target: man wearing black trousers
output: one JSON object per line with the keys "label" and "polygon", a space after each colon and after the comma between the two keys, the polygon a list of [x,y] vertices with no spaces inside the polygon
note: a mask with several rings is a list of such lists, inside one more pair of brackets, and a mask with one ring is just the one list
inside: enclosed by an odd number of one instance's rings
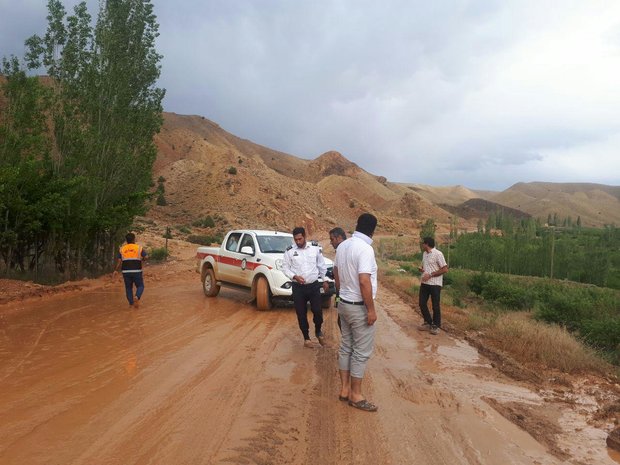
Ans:
{"label": "man wearing black trousers", "polygon": [[[418,329],[422,331],[430,331],[431,334],[437,335],[441,327],[440,295],[443,283],[443,274],[448,273],[448,266],[445,260],[443,253],[436,249],[434,239],[430,237],[424,237],[422,246],[423,251],[423,262],[419,270],[422,274],[419,295],[419,305],[425,322]],[[432,318],[428,308],[428,301],[430,295],[433,313]]]}
{"label": "man wearing black trousers", "polygon": [[305,229],[297,226],[293,231],[295,245],[288,248],[284,254],[283,267],[283,272],[292,282],[293,299],[299,326],[304,338],[304,346],[310,348],[314,347],[309,335],[309,325],[307,317],[307,302],[310,302],[311,309],[315,326],[315,334],[320,344],[324,346],[325,340],[321,329],[323,321],[321,302],[321,285],[319,278],[323,280],[323,288],[326,293],[329,288],[325,277],[327,269],[321,250],[317,243],[307,243]]}

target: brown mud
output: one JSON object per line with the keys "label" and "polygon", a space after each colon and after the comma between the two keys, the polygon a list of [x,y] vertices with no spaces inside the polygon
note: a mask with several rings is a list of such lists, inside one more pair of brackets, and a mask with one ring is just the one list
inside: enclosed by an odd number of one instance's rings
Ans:
{"label": "brown mud", "polygon": [[376,414],[359,411],[338,400],[337,339],[336,310],[325,311],[327,347],[304,348],[292,307],[283,304],[262,313],[247,303],[248,293],[223,289],[217,298],[205,298],[190,260],[147,268],[146,289],[140,310],[129,309],[120,282],[103,278],[79,290],[14,301],[0,306],[0,464],[73,464],[425,464],[569,464],[612,465],[619,462],[618,454],[607,449],[605,442],[609,425],[593,426],[591,420],[599,405],[586,389],[574,393],[573,403],[554,398],[553,394],[507,377],[473,346],[444,332],[436,336],[417,331],[418,318],[410,306],[389,290],[381,289],[378,298],[378,327],[375,351],[363,386],[368,397],[380,407]]}

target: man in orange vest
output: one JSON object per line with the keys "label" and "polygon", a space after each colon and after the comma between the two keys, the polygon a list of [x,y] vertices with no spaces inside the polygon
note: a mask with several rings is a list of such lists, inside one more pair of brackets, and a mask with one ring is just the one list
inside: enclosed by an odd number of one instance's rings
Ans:
{"label": "man in orange vest", "polygon": [[[130,307],[139,308],[140,300],[144,290],[144,285],[142,269],[142,263],[148,256],[141,246],[135,243],[135,233],[128,233],[126,236],[126,244],[120,248],[117,263],[113,273],[115,276],[119,269],[122,269],[125,286],[126,294]],[[136,288],[136,294],[134,299],[133,289],[134,283]]]}

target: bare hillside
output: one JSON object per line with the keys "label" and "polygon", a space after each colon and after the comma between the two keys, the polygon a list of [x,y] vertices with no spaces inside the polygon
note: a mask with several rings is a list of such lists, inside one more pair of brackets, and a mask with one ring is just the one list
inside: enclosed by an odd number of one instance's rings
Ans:
{"label": "bare hillside", "polygon": [[156,138],[159,154],[154,168],[155,178],[164,177],[166,206],[153,205],[149,215],[156,223],[181,227],[209,215],[217,215],[221,220],[220,229],[235,227],[263,227],[289,230],[293,225],[303,225],[313,234],[324,233],[336,225],[351,231],[358,215],[367,210],[379,216],[383,231],[391,233],[417,230],[426,219],[433,218],[441,231],[446,231],[450,216],[458,215],[461,228],[474,228],[478,218],[486,219],[490,211],[509,208],[517,217],[530,216],[546,219],[547,215],[557,213],[560,218],[580,216],[584,226],[600,226],[607,223],[620,223],[620,187],[591,184],[518,183],[503,192],[473,191],[463,186],[437,187],[419,184],[391,183],[385,178],[367,172],[338,152],[327,152],[312,160],[306,160],[256,144],[228,133],[215,123],[203,117],[164,113],[164,126]]}
{"label": "bare hillside", "polygon": [[419,194],[421,196],[432,203],[439,205],[439,204],[443,204],[455,206],[459,205],[468,200],[482,197],[479,194],[461,185],[453,186],[433,186],[421,184],[401,184]]}
{"label": "bare hillside", "polygon": [[188,116],[166,113],[162,130],[155,138],[160,153],[154,167],[155,178],[164,177],[166,206],[154,205],[148,216],[162,224],[184,226],[208,215],[224,218],[224,223],[234,227],[263,227],[289,230],[293,225],[303,225],[313,234],[327,231],[336,225],[351,230],[358,215],[366,210],[378,215],[384,232],[397,232],[417,229],[426,218],[433,217],[437,222],[447,221],[448,213],[422,197],[401,186],[388,182],[385,178],[368,173],[336,151],[324,153],[313,160],[305,160],[258,145],[230,134],[214,123],[200,116]]}
{"label": "bare hillside", "polygon": [[557,183],[534,182],[530,183],[517,183],[506,190],[491,197],[491,201],[526,212],[535,217],[546,219],[549,214],[554,215],[556,212],[560,219],[570,216],[574,221],[580,215],[583,226],[601,226],[605,224],[620,223],[620,186],[610,186],[587,183]]}

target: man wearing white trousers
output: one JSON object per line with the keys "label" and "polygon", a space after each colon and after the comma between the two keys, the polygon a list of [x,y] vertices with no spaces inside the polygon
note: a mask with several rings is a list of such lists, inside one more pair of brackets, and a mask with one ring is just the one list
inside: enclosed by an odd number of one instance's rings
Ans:
{"label": "man wearing white trousers", "polygon": [[340,400],[347,401],[350,406],[373,413],[378,407],[366,399],[362,393],[362,383],[367,363],[374,349],[375,323],[377,319],[374,303],[377,287],[377,266],[372,245],[372,238],[378,219],[370,213],[364,213],[358,218],[356,230],[351,237],[340,244],[337,249],[334,265],[334,275],[340,298],[338,312],[341,322],[341,342],[339,350],[339,367],[341,382]]}

